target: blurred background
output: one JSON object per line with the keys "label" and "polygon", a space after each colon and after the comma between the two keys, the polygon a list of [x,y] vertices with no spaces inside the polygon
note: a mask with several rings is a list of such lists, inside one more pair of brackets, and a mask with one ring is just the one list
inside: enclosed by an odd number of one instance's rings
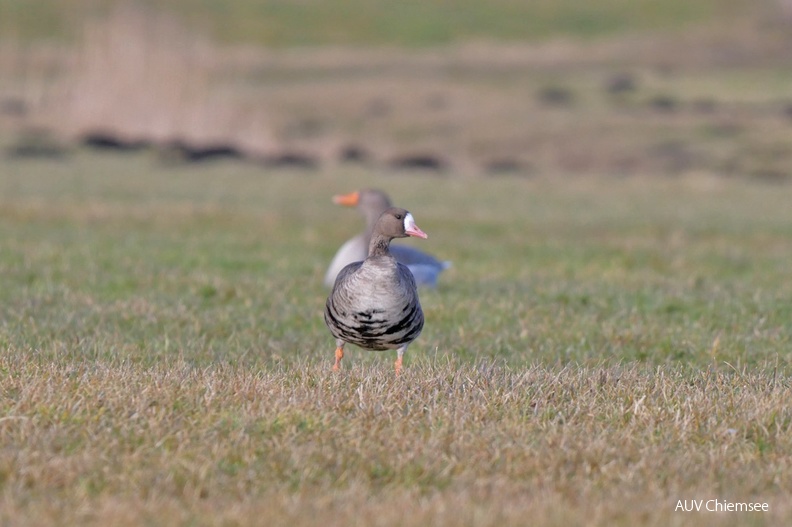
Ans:
{"label": "blurred background", "polygon": [[789,178],[792,165],[792,2],[788,0],[508,0],[151,0],[0,0],[0,145],[6,158],[45,157],[64,160],[82,147],[114,151],[151,150],[165,162],[191,163],[230,158],[272,167],[317,171],[344,164],[362,164],[373,168],[471,176],[613,174],[677,175],[699,173],[777,181]]}

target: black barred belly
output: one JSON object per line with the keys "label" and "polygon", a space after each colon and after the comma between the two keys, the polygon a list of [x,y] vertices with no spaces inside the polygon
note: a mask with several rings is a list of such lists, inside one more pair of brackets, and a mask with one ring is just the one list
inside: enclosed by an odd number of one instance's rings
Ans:
{"label": "black barred belly", "polygon": [[325,321],[334,337],[370,350],[382,350],[398,348],[415,340],[421,332],[424,322],[424,318],[420,305],[416,303],[406,305],[396,316],[386,314],[384,310],[374,309],[349,313],[337,309],[331,299],[327,302],[324,316]]}

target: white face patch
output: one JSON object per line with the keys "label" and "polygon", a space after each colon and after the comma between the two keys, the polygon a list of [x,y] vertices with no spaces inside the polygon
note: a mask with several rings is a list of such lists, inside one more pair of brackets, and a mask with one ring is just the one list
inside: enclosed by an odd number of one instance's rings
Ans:
{"label": "white face patch", "polygon": [[426,238],[428,237],[416,224],[412,214],[408,212],[404,219],[404,230],[407,235],[422,238]]}
{"label": "white face patch", "polygon": [[415,229],[416,225],[415,221],[411,213],[408,212],[405,217],[404,220],[404,227],[405,231],[410,231],[411,229]]}

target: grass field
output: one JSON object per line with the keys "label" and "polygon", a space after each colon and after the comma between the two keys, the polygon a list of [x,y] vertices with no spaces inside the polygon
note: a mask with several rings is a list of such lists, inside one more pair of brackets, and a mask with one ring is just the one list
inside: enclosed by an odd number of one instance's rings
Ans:
{"label": "grass field", "polygon": [[[501,526],[506,525],[792,525],[792,281],[789,14],[777,0],[604,0],[591,7],[572,1],[190,1],[136,2],[149,8],[115,9],[113,0],[0,0],[0,418],[0,526],[87,525]],[[420,292],[427,326],[407,352],[402,376],[393,374],[394,354],[348,348],[343,372],[332,374],[334,343],[323,322],[323,273],[337,247],[362,227],[357,213],[333,206],[330,196],[364,186],[382,187],[413,214],[429,240],[404,240],[453,263],[437,289]],[[239,147],[245,161],[191,163],[168,153],[170,139]],[[103,155],[80,147],[80,135],[98,128],[152,145],[142,153]],[[678,501],[767,502],[768,513],[679,513]],[[261,161],[271,152],[307,152],[318,161],[312,170],[265,168]],[[418,152],[447,162],[440,171],[393,171],[391,160]],[[345,145],[360,146],[369,156],[360,163],[343,163],[338,155]]]}
{"label": "grass field", "polygon": [[[258,160],[297,153],[321,169],[338,162],[352,146],[371,164],[384,168],[418,158],[429,159],[445,173],[487,174],[518,173],[548,176],[559,174],[711,174],[779,181],[790,178],[792,121],[789,19],[777,0],[747,4],[743,0],[687,2],[598,2],[595,14],[582,11],[578,2],[459,2],[449,17],[446,2],[401,2],[386,9],[378,0],[343,2],[264,2],[202,3],[192,11],[180,0],[162,2],[161,9],[133,7],[110,1],[70,0],[59,2],[5,2],[0,24],[16,19],[15,30],[0,31],[0,134],[14,135],[21,150],[49,142],[68,147],[98,134],[134,144],[144,143],[169,150],[175,143],[193,148],[230,147],[241,156]],[[36,22],[51,19],[68,22],[78,35],[70,40],[36,39]],[[218,38],[216,30],[194,21],[203,17],[238,30],[234,38]],[[615,27],[592,36],[585,28],[568,29],[575,16],[580,23]],[[245,37],[245,27],[261,24],[284,36],[269,36],[267,28],[249,29],[265,41]],[[442,39],[417,36],[410,31],[459,32]],[[363,17],[385,17],[384,28],[373,20],[357,21],[347,9]],[[312,39],[312,46],[300,47],[299,39]],[[93,10],[106,13],[104,17],[84,16]],[[513,26],[525,32],[506,35]],[[333,39],[333,30],[348,40]],[[71,15],[54,16],[62,8]]]}
{"label": "grass field", "polygon": [[431,0],[405,0],[395,3],[384,0],[334,0],[297,2],[286,0],[237,0],[231,3],[212,0],[139,0],[135,2],[112,0],[4,0],[0,6],[0,35],[9,34],[27,40],[49,39],[72,41],[79,37],[81,19],[104,14],[123,3],[151,6],[189,20],[192,25],[203,27],[223,42],[256,44],[277,47],[343,45],[393,45],[422,46],[444,44],[472,38],[512,41],[560,36],[592,37],[645,30],[673,30],[703,22],[733,22],[737,17],[767,8],[767,3],[738,0],[667,0],[663,2],[648,0],[602,0],[589,7],[573,0],[535,0],[528,2],[515,0],[465,1]]}
{"label": "grass field", "polygon": [[[792,220],[792,187],[719,178],[452,178],[370,173],[357,167],[318,173],[274,172],[238,163],[170,167],[147,155],[99,156],[79,151],[65,162],[7,161],[0,170],[0,525],[166,525],[478,525],[782,525],[792,520],[788,497],[792,489],[790,385]],[[407,353],[405,374],[395,379],[392,354],[348,350],[344,372],[332,375],[333,342],[321,319],[326,292],[320,284],[324,268],[337,246],[361,226],[356,213],[331,205],[330,195],[364,185],[381,186],[412,212],[430,239],[414,243],[454,264],[436,291],[421,291],[427,327]],[[677,500],[710,499],[769,502],[769,513],[674,513]]]}

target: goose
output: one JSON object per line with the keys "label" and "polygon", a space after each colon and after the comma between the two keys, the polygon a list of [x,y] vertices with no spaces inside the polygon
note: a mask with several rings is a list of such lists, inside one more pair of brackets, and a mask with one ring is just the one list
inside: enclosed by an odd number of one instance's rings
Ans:
{"label": "goose", "polygon": [[[333,200],[337,204],[358,208],[365,218],[366,224],[366,231],[350,239],[339,248],[327,270],[324,281],[326,287],[332,287],[340,270],[350,263],[364,260],[368,253],[369,244],[375,223],[383,211],[391,207],[390,199],[383,191],[376,189],[364,189],[346,194],[334,196]],[[405,246],[393,246],[390,250],[394,257],[409,268],[419,286],[435,287],[440,273],[451,266],[451,262],[439,260],[430,255],[411,247]]]}
{"label": "goose", "polygon": [[388,208],[380,216],[374,225],[367,257],[362,261],[349,264],[341,270],[336,279],[325,305],[324,320],[336,342],[334,370],[339,370],[344,353],[344,345],[351,343],[368,350],[397,349],[395,368],[397,374],[401,371],[403,355],[409,344],[419,336],[424,324],[424,318],[418,296],[416,283],[413,275],[405,265],[397,261],[390,252],[391,239],[411,236],[425,239],[429,237],[416,224],[412,214],[402,208]]}

